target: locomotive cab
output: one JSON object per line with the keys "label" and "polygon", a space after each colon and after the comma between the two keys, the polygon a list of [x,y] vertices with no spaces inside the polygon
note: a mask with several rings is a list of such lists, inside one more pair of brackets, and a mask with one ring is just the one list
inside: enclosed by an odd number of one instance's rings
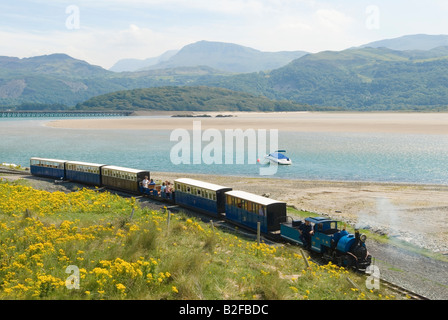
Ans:
{"label": "locomotive cab", "polygon": [[307,217],[304,222],[295,220],[281,224],[281,233],[282,237],[301,245],[304,245],[304,240],[301,231],[303,226],[308,222],[311,226],[312,233],[310,241],[311,249],[312,250],[319,253],[325,253],[331,246],[339,232],[337,221],[321,217]]}
{"label": "locomotive cab", "polygon": [[367,250],[365,243],[366,239],[366,235],[360,235],[358,231],[353,234],[349,234],[344,227],[341,231],[338,227],[338,221],[322,217],[310,217],[305,219],[305,222],[294,220],[281,224],[281,237],[287,240],[303,246],[305,241],[302,235],[303,226],[307,220],[312,225],[312,233],[310,239],[311,244],[310,249],[315,252],[322,254],[322,257],[341,266],[354,268],[360,270],[364,269],[371,264],[371,257]]}

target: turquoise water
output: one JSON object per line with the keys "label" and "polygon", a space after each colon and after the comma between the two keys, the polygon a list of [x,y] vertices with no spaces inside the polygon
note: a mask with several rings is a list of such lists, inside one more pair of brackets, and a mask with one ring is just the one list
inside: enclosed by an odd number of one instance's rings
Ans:
{"label": "turquoise water", "polygon": [[[292,166],[280,166],[273,178],[319,180],[395,182],[434,184],[448,184],[448,135],[357,133],[319,133],[279,132],[279,148],[286,149],[293,162]],[[43,126],[44,122],[55,118],[34,120],[10,119],[0,119],[0,162],[6,162],[29,166],[29,158],[33,156],[111,164],[154,171],[182,172],[259,177],[259,165],[255,164],[232,164],[207,165],[203,164],[173,164],[170,159],[170,151],[177,142],[169,140],[172,131],[126,130],[87,130],[52,128]],[[152,122],[157,119],[147,119]],[[203,142],[203,147],[209,143]]]}

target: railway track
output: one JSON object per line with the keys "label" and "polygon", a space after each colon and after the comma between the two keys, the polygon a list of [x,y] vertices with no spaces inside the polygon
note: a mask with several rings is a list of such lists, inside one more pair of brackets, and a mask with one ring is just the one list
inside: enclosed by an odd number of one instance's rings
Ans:
{"label": "railway track", "polygon": [[29,175],[30,173],[29,171],[13,169],[8,168],[4,167],[0,167],[0,174],[12,174],[25,175]]}
{"label": "railway track", "polygon": [[390,290],[405,297],[410,300],[430,300],[430,299],[424,296],[411,291],[393,283],[383,279],[380,279],[380,281],[381,285],[386,287]]}

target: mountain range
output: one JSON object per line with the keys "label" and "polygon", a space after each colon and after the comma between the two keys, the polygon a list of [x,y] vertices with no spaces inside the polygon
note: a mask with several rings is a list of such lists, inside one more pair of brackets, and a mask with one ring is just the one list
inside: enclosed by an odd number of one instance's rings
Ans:
{"label": "mountain range", "polygon": [[325,51],[313,54],[301,51],[268,53],[234,44],[204,41],[188,45],[178,51],[168,52],[162,56],[146,60],[140,64],[133,62],[137,71],[123,71],[128,68],[122,60],[109,70],[73,58],[64,54],[55,54],[30,58],[0,57],[0,104],[5,108],[29,103],[46,105],[53,104],[73,106],[96,96],[118,91],[140,88],[163,87],[169,86],[218,87],[276,100],[286,100],[296,103],[317,106],[336,107],[353,110],[444,110],[448,104],[448,35],[413,35],[369,43],[365,45],[340,51]]}
{"label": "mountain range", "polygon": [[184,46],[181,50],[176,51],[168,51],[158,57],[141,60],[121,60],[108,70],[115,71],[139,71],[172,68],[190,66],[191,67],[205,65],[221,71],[233,73],[242,73],[263,71],[278,68],[285,65],[293,60],[301,57],[308,53],[304,51],[265,52],[236,44],[219,42],[205,41],[201,41]]}

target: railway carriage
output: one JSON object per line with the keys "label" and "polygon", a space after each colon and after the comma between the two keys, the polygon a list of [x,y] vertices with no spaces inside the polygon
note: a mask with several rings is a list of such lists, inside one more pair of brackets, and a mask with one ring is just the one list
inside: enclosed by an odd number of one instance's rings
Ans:
{"label": "railway carriage", "polygon": [[139,187],[141,182],[146,176],[150,177],[150,172],[145,170],[141,170],[135,169],[109,165],[101,167],[102,185],[103,186],[118,190],[126,191],[134,193],[139,193],[140,189]]}
{"label": "railway carriage", "polygon": [[253,230],[257,230],[257,223],[260,222],[260,228],[261,232],[266,233],[274,232],[280,230],[280,223],[286,221],[286,203],[261,196],[242,191],[235,191],[226,192],[226,206],[225,210],[226,214],[226,218],[238,224],[249,228]]}
{"label": "railway carriage", "polygon": [[65,163],[68,161],[64,160],[53,159],[43,158],[34,157],[30,159],[30,171],[33,175],[63,180],[66,178],[65,174]]}
{"label": "railway carriage", "polygon": [[77,182],[84,183],[97,186],[102,186],[101,169],[105,164],[99,164],[84,162],[73,161],[69,161],[65,163],[66,169],[66,179]]}
{"label": "railway carriage", "polygon": [[233,189],[231,188],[187,178],[176,179],[174,183],[175,187],[175,194],[176,204],[192,209],[195,209],[204,213],[219,217],[225,214],[225,192]]}

